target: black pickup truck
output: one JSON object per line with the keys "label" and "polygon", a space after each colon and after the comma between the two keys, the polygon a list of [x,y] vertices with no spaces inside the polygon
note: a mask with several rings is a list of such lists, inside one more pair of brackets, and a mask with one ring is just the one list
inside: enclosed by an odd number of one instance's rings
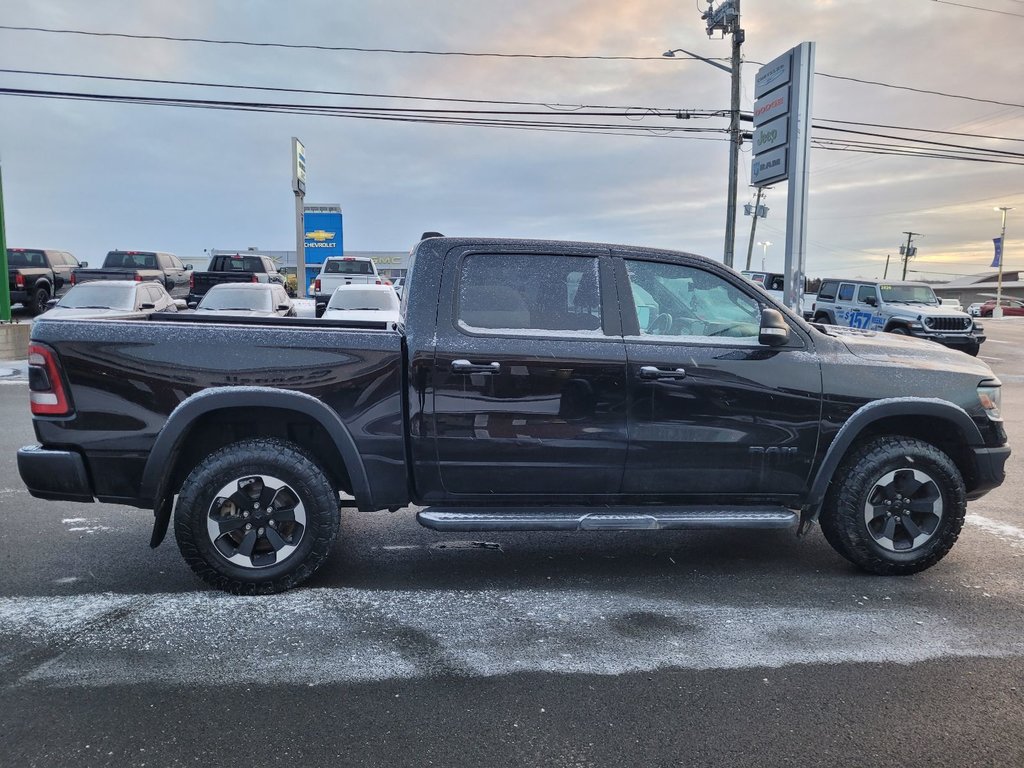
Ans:
{"label": "black pickup truck", "polygon": [[961,531],[967,503],[1002,483],[1009,449],[1000,414],[1000,383],[983,361],[924,341],[808,324],[741,276],[711,260],[684,253],[599,244],[429,237],[414,247],[400,323],[352,323],[299,318],[215,320],[182,314],[137,321],[38,321],[33,328],[30,363],[31,405],[38,444],[18,451],[19,473],[33,496],[47,499],[128,504],[155,512],[151,546],[160,544],[171,518],[183,558],[206,582],[234,593],[255,594],[282,591],[307,579],[326,558],[339,528],[340,494],[351,494],[359,512],[419,504],[418,522],[440,531],[544,531],[733,528],[808,530],[816,520],[839,554],[871,573],[906,574],[926,569],[946,555]]}
{"label": "black pickup truck", "polygon": [[182,263],[178,257],[170,253],[146,251],[127,251],[115,250],[108,252],[101,268],[91,269],[77,269],[72,272],[71,279],[72,285],[95,280],[133,280],[138,282],[149,281],[160,282],[173,298],[185,298],[189,291],[189,277],[192,267]]}
{"label": "black pickup truck", "polygon": [[36,316],[46,311],[48,302],[53,298],[62,296],[72,285],[71,279],[72,271],[88,263],[80,264],[72,254],[64,251],[41,249],[7,249],[8,276],[11,303],[21,303],[28,313]]}
{"label": "black pickup truck", "polygon": [[284,286],[286,282],[284,275],[280,273],[271,258],[260,254],[246,253],[248,254],[218,255],[213,257],[206,271],[193,271],[189,277],[189,290],[187,301],[189,305],[198,304],[209,289],[218,284],[238,282],[265,283],[274,283]]}

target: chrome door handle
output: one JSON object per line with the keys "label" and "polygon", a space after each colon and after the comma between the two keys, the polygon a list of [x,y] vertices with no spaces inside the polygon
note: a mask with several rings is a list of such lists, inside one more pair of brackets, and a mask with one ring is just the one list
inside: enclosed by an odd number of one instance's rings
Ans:
{"label": "chrome door handle", "polygon": [[678,380],[686,377],[686,373],[684,369],[680,368],[669,370],[662,369],[652,366],[642,366],[639,371],[640,378],[649,380],[666,379],[673,379]]}
{"label": "chrome door handle", "polygon": [[501,365],[497,362],[493,362],[484,364],[477,364],[465,359],[456,359],[451,364],[451,368],[453,372],[468,373],[499,373]]}

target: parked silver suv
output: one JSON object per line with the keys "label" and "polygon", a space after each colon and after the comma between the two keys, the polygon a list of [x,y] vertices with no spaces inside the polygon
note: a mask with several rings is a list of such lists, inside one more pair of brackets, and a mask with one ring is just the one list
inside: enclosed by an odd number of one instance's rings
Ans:
{"label": "parked silver suv", "polygon": [[930,286],[924,283],[900,281],[876,281],[825,279],[822,283],[812,308],[812,322],[908,335],[931,340],[976,356],[985,338],[983,327],[966,313],[942,305]]}

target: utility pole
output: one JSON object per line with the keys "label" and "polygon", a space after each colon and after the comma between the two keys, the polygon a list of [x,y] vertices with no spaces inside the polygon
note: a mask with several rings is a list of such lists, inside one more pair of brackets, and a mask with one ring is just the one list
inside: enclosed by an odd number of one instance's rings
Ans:
{"label": "utility pole", "polygon": [[746,270],[750,271],[752,256],[752,249],[755,237],[756,224],[758,217],[766,217],[768,210],[762,207],[761,202],[763,191],[763,187],[758,187],[756,200],[752,210],[749,204],[745,206],[747,215],[752,215],[752,220],[746,262]]}
{"label": "utility pole", "polygon": [[745,33],[740,27],[740,0],[723,0],[716,10],[713,0],[708,0],[708,10],[700,17],[706,21],[707,34],[710,38],[715,31],[721,31],[723,36],[732,33],[731,84],[729,180],[728,185],[727,214],[723,263],[730,268],[734,266],[735,234],[735,224],[738,188],[738,172],[739,154],[742,143],[742,133],[740,129],[741,61],[741,46],[745,39]]}
{"label": "utility pole", "polygon": [[883,276],[883,280],[887,280],[887,274],[891,257],[891,254],[887,254],[887,258],[884,270]]}
{"label": "utility pole", "polygon": [[906,231],[902,233],[907,235],[907,242],[905,246],[900,246],[900,253],[903,258],[903,265],[902,280],[906,280],[906,276],[909,262],[909,260],[915,256],[917,251],[916,247],[912,246],[912,238],[915,236],[921,236],[921,233],[917,233]]}

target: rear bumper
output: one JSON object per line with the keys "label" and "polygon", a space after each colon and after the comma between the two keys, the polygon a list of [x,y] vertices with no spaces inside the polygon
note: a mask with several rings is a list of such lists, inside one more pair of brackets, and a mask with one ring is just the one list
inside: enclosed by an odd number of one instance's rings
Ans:
{"label": "rear bumper", "polygon": [[17,303],[21,303],[23,304],[27,302],[29,298],[29,293],[24,290],[10,290],[10,301],[12,304]]}
{"label": "rear bumper", "polygon": [[43,499],[88,502],[93,502],[94,496],[82,455],[73,451],[49,450],[37,445],[22,447],[17,453],[17,461],[20,476],[32,496]]}
{"label": "rear bumper", "polygon": [[972,448],[975,461],[976,474],[974,487],[968,492],[967,499],[972,500],[979,498],[1003,483],[1005,479],[1005,464],[1011,454],[1011,450],[1009,446],[988,448]]}

